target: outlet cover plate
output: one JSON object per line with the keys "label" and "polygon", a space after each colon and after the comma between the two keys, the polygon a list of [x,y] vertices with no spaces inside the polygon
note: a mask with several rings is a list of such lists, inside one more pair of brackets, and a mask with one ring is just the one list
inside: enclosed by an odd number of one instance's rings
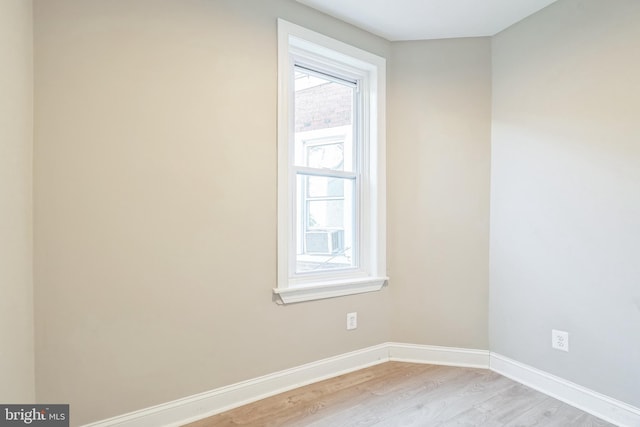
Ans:
{"label": "outlet cover plate", "polygon": [[352,313],[347,313],[347,330],[353,330],[357,328],[357,312],[350,312]]}
{"label": "outlet cover plate", "polygon": [[563,351],[568,352],[569,350],[569,336],[568,332],[564,331],[556,330],[552,330],[552,348]]}

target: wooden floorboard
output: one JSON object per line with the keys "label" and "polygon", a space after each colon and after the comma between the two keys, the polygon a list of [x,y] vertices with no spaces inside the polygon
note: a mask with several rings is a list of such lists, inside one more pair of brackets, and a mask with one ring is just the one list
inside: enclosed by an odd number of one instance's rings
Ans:
{"label": "wooden floorboard", "polygon": [[501,426],[516,427],[604,427],[613,425],[489,370],[394,362],[388,362],[279,394],[190,424],[187,427],[230,427],[234,426],[257,427],[281,426],[294,427],[354,427],[358,426],[395,427],[415,426],[452,427],[478,426],[487,427]]}

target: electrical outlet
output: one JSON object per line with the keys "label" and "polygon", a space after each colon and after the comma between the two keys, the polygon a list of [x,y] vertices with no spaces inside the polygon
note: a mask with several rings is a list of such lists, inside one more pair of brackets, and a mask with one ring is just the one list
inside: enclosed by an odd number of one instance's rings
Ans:
{"label": "electrical outlet", "polygon": [[357,328],[357,312],[353,312],[351,313],[347,313],[347,330],[352,330]]}
{"label": "electrical outlet", "polygon": [[569,351],[569,336],[568,332],[556,330],[552,330],[552,348],[567,352]]}

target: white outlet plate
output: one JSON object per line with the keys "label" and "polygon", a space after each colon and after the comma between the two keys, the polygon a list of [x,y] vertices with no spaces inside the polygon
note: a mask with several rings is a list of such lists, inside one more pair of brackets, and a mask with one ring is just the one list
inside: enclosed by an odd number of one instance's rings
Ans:
{"label": "white outlet plate", "polygon": [[351,313],[347,313],[347,330],[352,330],[357,328],[357,312],[353,312]]}
{"label": "white outlet plate", "polygon": [[552,348],[563,351],[568,352],[569,350],[569,336],[568,332],[564,331],[556,330],[552,330]]}

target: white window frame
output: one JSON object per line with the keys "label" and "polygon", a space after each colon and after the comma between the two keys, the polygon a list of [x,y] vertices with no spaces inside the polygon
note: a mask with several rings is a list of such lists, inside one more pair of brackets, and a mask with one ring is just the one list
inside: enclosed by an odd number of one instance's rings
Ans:
{"label": "white window frame", "polygon": [[[278,18],[278,202],[277,287],[273,289],[276,302],[283,304],[349,295],[380,290],[388,281],[386,274],[386,186],[385,149],[386,59]],[[326,270],[319,274],[292,274],[292,266],[295,261],[296,243],[294,239],[296,214],[295,197],[295,174],[293,166],[293,148],[295,144],[293,125],[293,76],[294,56],[298,58],[303,57],[320,65],[329,64],[333,67],[337,64],[348,74],[358,76],[363,103],[360,116],[363,145],[360,154],[360,187],[358,191],[359,243],[360,248],[358,268],[333,271]]]}

